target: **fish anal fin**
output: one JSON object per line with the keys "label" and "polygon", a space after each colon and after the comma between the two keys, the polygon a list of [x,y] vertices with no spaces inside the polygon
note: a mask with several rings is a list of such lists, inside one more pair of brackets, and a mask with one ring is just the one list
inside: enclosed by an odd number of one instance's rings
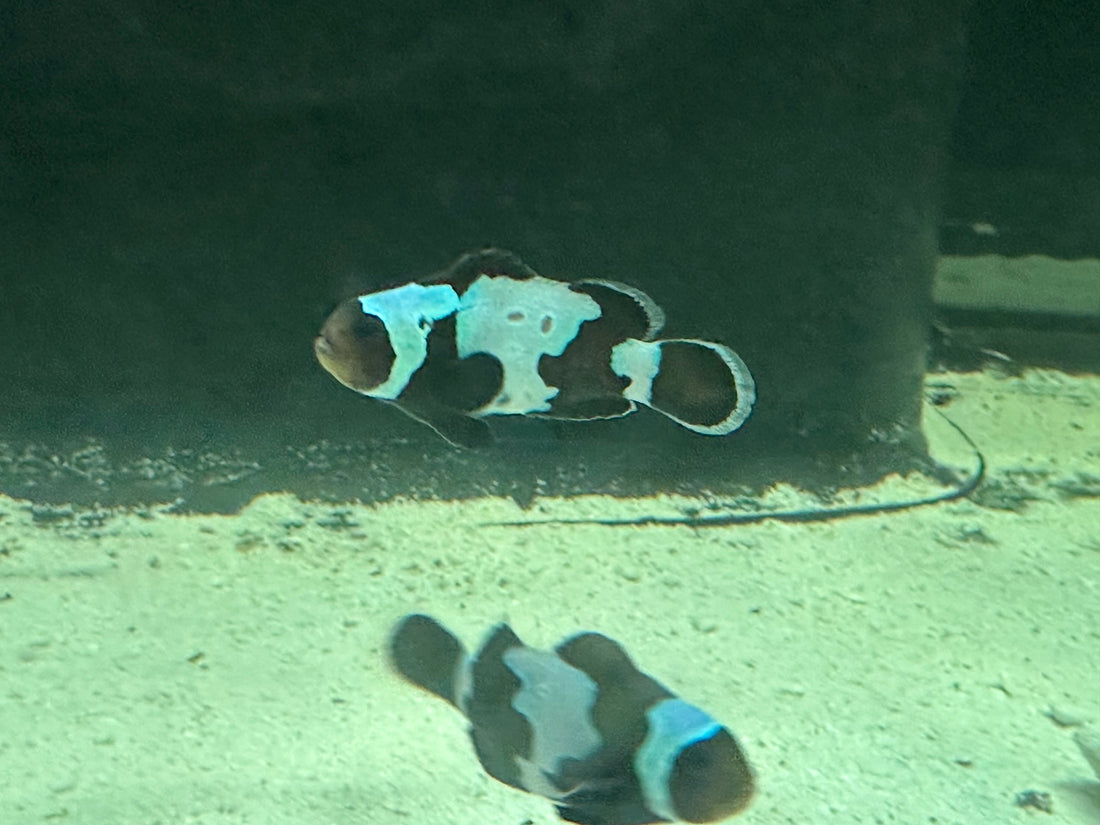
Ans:
{"label": "fish anal fin", "polygon": [[617,418],[627,415],[636,410],[636,405],[631,401],[620,396],[612,396],[571,401],[564,390],[553,401],[549,412],[532,414],[537,417],[563,420],[582,421]]}

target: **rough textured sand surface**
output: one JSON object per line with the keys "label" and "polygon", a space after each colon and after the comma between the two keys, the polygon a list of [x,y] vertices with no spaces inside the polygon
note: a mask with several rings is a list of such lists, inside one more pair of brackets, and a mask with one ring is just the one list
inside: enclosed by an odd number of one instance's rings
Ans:
{"label": "rough textured sand surface", "polygon": [[[546,647],[578,629],[595,629],[621,641],[642,668],[732,727],[758,773],[760,792],[741,820],[747,823],[1096,823],[1100,814],[1100,783],[1073,739],[1100,715],[1100,379],[1036,370],[1015,378],[981,374],[931,376],[957,394],[944,409],[978,441],[989,463],[989,479],[973,501],[814,524],[764,523],[726,528],[557,526],[485,527],[484,521],[676,511],[683,501],[544,501],[527,512],[504,500],[333,507],[278,494],[261,497],[237,516],[180,516],[165,512],[42,511],[8,498],[0,505],[0,823],[177,823],[484,823],[545,825],[557,821],[549,803],[491,781],[479,768],[457,712],[400,682],[387,668],[383,651],[391,623],[410,610],[434,613],[473,645],[492,623],[506,619],[527,642]],[[1050,793],[1052,814],[1016,806],[1014,797],[1027,789]],[[900,495],[907,482],[889,479],[859,501]],[[945,436],[942,448],[962,467],[970,458]],[[774,491],[773,498],[805,506],[791,491]]]}

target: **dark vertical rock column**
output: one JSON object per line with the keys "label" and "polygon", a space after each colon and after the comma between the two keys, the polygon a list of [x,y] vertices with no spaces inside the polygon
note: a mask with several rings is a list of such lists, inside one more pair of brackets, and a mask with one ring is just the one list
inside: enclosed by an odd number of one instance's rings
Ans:
{"label": "dark vertical rock column", "polygon": [[673,333],[712,335],[733,345],[753,368],[759,384],[759,408],[742,433],[705,447],[732,460],[758,450],[767,456],[864,453],[883,471],[898,457],[888,446],[919,447],[918,424],[942,179],[961,63],[963,2],[912,4],[882,1],[740,7],[735,4],[670,4],[639,47],[623,51],[617,90],[580,129],[592,142],[578,157],[597,184],[587,190],[588,223],[562,240],[579,248],[576,258],[606,266],[616,278],[641,281],[666,304]]}
{"label": "dark vertical rock column", "polygon": [[[463,214],[467,237],[507,239],[547,274],[610,277],[641,285],[668,309],[669,334],[717,338],[733,345],[751,365],[760,386],[757,411],[742,432],[723,440],[703,440],[665,428],[646,450],[666,449],[671,461],[741,468],[749,456],[761,455],[767,473],[804,477],[807,456],[819,468],[857,465],[865,478],[891,470],[921,445],[919,423],[941,189],[962,64],[964,1],[947,0],[915,6],[894,0],[823,3],[671,3],[580,5],[536,26],[543,39],[479,53],[488,68],[457,97],[479,114],[456,132],[484,182],[510,180],[516,196]],[[478,97],[485,88],[529,93]]]}

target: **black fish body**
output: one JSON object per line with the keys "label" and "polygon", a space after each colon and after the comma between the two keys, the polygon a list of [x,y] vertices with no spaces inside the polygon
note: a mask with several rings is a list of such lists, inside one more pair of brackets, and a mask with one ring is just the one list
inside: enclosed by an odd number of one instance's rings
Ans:
{"label": "black fish body", "polygon": [[459,640],[432,618],[413,614],[400,621],[391,639],[391,658],[398,672],[411,682],[451,702],[466,715],[477,757],[487,772],[502,783],[552,799],[562,819],[584,825],[639,825],[664,821],[713,822],[740,812],[753,794],[753,774],[733,735],[707,714],[680,699],[636,667],[618,644],[599,633],[583,633],[566,639],[553,652],[527,648],[506,624],[494,628],[474,658],[467,655]]}
{"label": "black fish body", "polygon": [[722,344],[688,339],[655,339],[664,324],[664,313],[646,293],[615,281],[591,280],[568,283],[539,276],[512,254],[498,249],[465,255],[438,277],[347,299],[328,317],[313,345],[320,364],[342,384],[365,395],[391,402],[460,446],[477,446],[491,440],[483,418],[493,415],[528,415],[577,420],[612,418],[632,413],[639,403],[657,410],[687,428],[706,435],[725,435],[739,428],[748,416],[755,399],[755,386],[747,367],[733,351]]}

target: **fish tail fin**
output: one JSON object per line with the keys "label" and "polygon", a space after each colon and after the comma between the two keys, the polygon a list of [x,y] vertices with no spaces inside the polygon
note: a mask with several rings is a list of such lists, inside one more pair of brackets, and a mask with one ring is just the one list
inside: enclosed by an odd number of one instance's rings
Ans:
{"label": "fish tail fin", "polygon": [[390,658],[395,669],[407,680],[457,706],[460,675],[466,659],[466,652],[462,644],[452,633],[431,617],[420,614],[412,614],[400,620],[393,631],[390,641]]}
{"label": "fish tail fin", "polygon": [[615,373],[631,382],[623,392],[624,397],[654,409],[688,429],[705,435],[725,435],[739,428],[749,416],[755,401],[755,384],[747,366],[733,350],[723,344],[691,339],[669,339],[650,341],[627,339],[612,349],[611,367]]}

